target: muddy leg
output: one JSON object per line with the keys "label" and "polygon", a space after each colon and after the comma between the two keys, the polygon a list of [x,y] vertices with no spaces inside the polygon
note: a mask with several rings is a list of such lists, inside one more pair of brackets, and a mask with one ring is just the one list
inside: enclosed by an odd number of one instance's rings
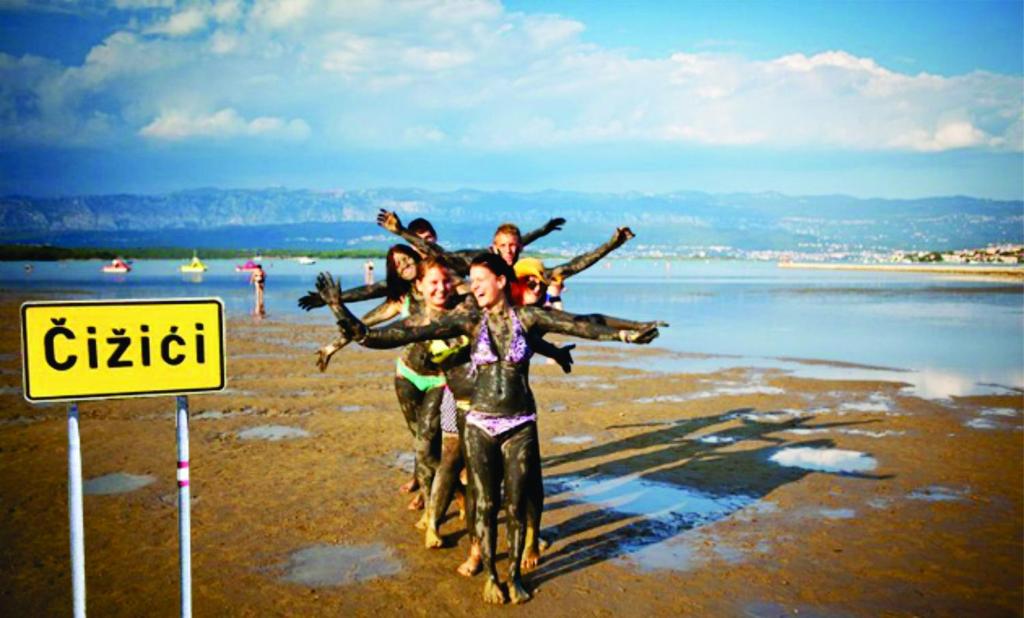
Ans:
{"label": "muddy leg", "polygon": [[532,490],[531,483],[536,472],[534,468],[538,452],[536,424],[531,422],[512,431],[510,436],[506,437],[501,444],[502,458],[504,462],[504,483],[507,506],[506,515],[510,548],[509,563],[509,594],[512,602],[517,604],[529,601],[531,597],[522,582],[521,567],[525,545],[528,494]]}
{"label": "muddy leg", "polygon": [[441,460],[434,478],[427,509],[428,517],[428,525],[425,538],[425,545],[429,548],[442,547],[442,541],[438,532],[441,521],[448,509],[458,481],[458,473],[461,462],[461,453],[458,434],[442,434]]}
{"label": "muddy leg", "polygon": [[[424,394],[410,382],[401,376],[395,376],[395,391],[403,418],[414,440],[414,453],[417,433],[417,411],[422,402]],[[413,478],[401,486],[400,491],[410,493],[417,490],[419,486],[415,472],[416,466],[414,461],[414,469]],[[421,495],[417,495],[409,505],[409,510],[417,510],[423,507]]]}
{"label": "muddy leg", "polygon": [[544,491],[539,450],[535,450],[535,456],[530,465],[532,471],[529,476],[526,503],[526,514],[527,522],[525,548],[521,564],[523,572],[528,572],[536,568],[541,558],[541,552],[547,545],[540,536],[541,522],[544,500]]}
{"label": "muddy leg", "polygon": [[502,469],[502,455],[500,445],[483,430],[468,424],[465,431],[466,439],[466,455],[470,470],[470,482],[474,489],[476,503],[474,521],[475,536],[480,542],[481,556],[486,577],[483,597],[486,603],[502,604],[508,600],[499,582],[495,564],[497,513],[501,497]]}
{"label": "muddy leg", "polygon": [[457,410],[457,422],[460,438],[459,442],[463,461],[463,469],[459,477],[466,477],[465,491],[466,515],[466,527],[470,543],[470,549],[467,559],[457,568],[457,572],[461,575],[468,577],[476,575],[481,569],[482,554],[474,526],[476,509],[475,491],[473,483],[469,481],[470,473],[470,462],[466,454],[466,425],[465,421],[466,409],[464,405]]}
{"label": "muddy leg", "polygon": [[[439,387],[428,390],[425,394],[417,412],[418,429],[416,443],[416,474],[420,488],[422,504],[426,505],[429,500],[433,480],[439,464],[441,449],[440,407],[444,389]],[[428,514],[425,510],[423,516],[416,526],[425,530],[428,526]]]}

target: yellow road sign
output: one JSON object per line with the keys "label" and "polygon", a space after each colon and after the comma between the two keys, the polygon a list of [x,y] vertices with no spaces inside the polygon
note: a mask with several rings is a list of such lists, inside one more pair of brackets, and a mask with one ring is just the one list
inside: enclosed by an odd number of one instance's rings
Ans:
{"label": "yellow road sign", "polygon": [[21,306],[23,379],[23,394],[28,401],[65,401],[193,393],[224,389],[226,381],[226,362],[223,303],[217,298],[197,299],[80,301],[28,302]]}

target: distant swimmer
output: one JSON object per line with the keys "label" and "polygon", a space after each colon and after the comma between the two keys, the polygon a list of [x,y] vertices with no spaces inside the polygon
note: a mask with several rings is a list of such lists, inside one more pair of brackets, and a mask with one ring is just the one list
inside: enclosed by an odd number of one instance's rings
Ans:
{"label": "distant swimmer", "polygon": [[255,300],[254,315],[258,317],[262,317],[266,315],[264,299],[264,294],[266,279],[266,275],[261,264],[256,266],[251,272],[250,277],[250,284],[254,286]]}
{"label": "distant swimmer", "polygon": [[369,286],[373,285],[375,281],[374,272],[374,265],[372,260],[367,260],[364,264],[364,285]]}

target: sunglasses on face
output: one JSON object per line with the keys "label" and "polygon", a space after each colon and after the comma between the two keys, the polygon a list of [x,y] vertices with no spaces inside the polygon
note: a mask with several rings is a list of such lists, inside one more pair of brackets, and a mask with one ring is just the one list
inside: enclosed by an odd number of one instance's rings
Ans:
{"label": "sunglasses on face", "polygon": [[525,287],[534,292],[538,292],[543,288],[543,283],[539,280],[532,277],[525,279],[523,283]]}

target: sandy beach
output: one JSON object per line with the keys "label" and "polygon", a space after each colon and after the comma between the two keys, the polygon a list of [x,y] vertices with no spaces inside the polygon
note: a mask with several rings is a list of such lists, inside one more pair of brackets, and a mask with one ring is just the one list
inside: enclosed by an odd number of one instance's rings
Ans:
{"label": "sandy beach", "polygon": [[[411,443],[391,390],[395,352],[345,348],[323,374],[315,369],[313,351],[333,337],[330,327],[236,320],[228,323],[228,390],[190,397],[194,611],[196,616],[453,615],[512,612],[525,616],[879,616],[1021,616],[1024,567],[1022,392],[932,401],[908,395],[898,383],[801,379],[777,370],[735,369],[707,374],[658,373],[662,350],[578,344],[572,375],[537,360],[532,368],[547,486],[543,533],[553,540],[538,569],[526,577],[535,599],[522,607],[486,608],[479,597],[484,582],[455,575],[469,542],[455,516],[442,526],[446,547],[428,551],[398,486],[410,477]],[[173,616],[179,611],[173,397],[81,403],[88,612],[105,616]],[[65,406],[29,406],[20,393],[18,298],[0,299],[0,581],[0,615],[13,616],[67,615],[70,611]],[[650,371],[615,366],[639,359]]]}

